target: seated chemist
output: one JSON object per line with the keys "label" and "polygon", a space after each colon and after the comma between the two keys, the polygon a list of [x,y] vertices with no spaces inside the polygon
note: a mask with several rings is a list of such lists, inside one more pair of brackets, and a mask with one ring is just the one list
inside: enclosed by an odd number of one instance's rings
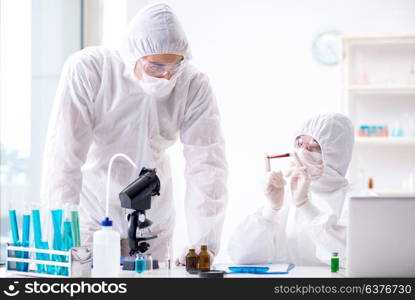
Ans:
{"label": "seated chemist", "polygon": [[330,258],[333,252],[339,252],[341,265],[344,265],[344,257],[346,246],[346,210],[345,199],[350,190],[349,182],[345,177],[352,155],[354,140],[354,132],[352,123],[346,116],[339,114],[328,114],[315,117],[307,121],[295,139],[295,150],[290,170],[284,173],[273,171],[269,173],[265,191],[267,203],[264,207],[246,218],[236,229],[232,236],[228,247],[230,256],[234,263],[241,264],[263,264],[281,262],[293,263],[297,265],[319,265],[330,264]]}

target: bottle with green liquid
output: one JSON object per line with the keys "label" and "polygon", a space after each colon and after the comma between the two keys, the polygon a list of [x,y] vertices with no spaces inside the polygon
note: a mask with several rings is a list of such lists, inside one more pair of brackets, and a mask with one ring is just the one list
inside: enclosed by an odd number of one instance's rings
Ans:
{"label": "bottle with green liquid", "polygon": [[339,270],[339,265],[340,267],[338,252],[334,252],[332,253],[331,262],[331,272],[334,273],[338,272]]}

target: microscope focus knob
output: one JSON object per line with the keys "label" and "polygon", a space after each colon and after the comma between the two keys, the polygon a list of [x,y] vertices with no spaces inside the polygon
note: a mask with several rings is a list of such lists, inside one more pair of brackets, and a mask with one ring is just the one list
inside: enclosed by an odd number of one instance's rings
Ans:
{"label": "microscope focus knob", "polygon": [[138,220],[141,224],[142,223],[146,220],[146,216],[143,214],[139,214]]}
{"label": "microscope focus knob", "polygon": [[150,245],[149,243],[145,242],[141,242],[138,246],[138,251],[142,253],[146,252],[149,249]]}

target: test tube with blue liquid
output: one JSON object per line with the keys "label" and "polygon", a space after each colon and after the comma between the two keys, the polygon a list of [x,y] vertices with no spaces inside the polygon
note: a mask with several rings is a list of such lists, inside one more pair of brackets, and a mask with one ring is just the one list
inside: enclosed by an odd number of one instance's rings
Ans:
{"label": "test tube with blue liquid", "polygon": [[[46,243],[42,241],[42,234],[40,217],[40,213],[39,209],[33,209],[32,212],[33,223],[33,227],[35,246],[38,249],[48,249],[47,245],[47,241]],[[40,253],[36,253],[36,259],[39,260],[49,260],[47,254]],[[37,272],[40,273],[44,273],[46,272],[44,264],[37,264]]]}
{"label": "test tube with blue liquid", "polygon": [[[69,205],[66,205],[64,213],[63,234],[63,250],[66,251],[70,251],[70,250],[73,246],[73,237],[72,228],[71,213],[71,209]],[[61,275],[63,275],[67,276],[69,271],[67,267],[63,267],[61,273]],[[64,262],[68,262],[68,257],[64,257]]]}
{"label": "test tube with blue liquid", "polygon": [[[62,251],[64,250],[64,246],[62,232],[62,228],[63,210],[61,209],[53,209],[55,210],[51,210],[53,229],[53,249],[56,250]],[[52,254],[52,260],[60,262],[64,262],[64,256],[54,254],[53,256]],[[58,267],[57,266],[55,275],[65,275],[62,273],[65,273],[64,267]]]}
{"label": "test tube with blue liquid", "polygon": [[[9,215],[10,227],[12,235],[12,240],[13,246],[20,247],[21,245],[19,237],[19,233],[17,220],[16,211],[15,209],[9,209]],[[16,268],[18,271],[22,271],[23,267],[22,263],[18,262],[16,264]],[[21,251],[15,251],[15,257],[19,258],[23,257]]]}
{"label": "test tube with blue liquid", "polygon": [[[29,242],[30,236],[30,214],[26,213],[23,215],[22,228],[22,246],[25,247],[29,247],[30,245],[30,240]],[[29,270],[29,264],[27,263],[23,263],[22,270],[26,272],[30,271]],[[29,259],[29,252],[23,252],[23,258]]]}

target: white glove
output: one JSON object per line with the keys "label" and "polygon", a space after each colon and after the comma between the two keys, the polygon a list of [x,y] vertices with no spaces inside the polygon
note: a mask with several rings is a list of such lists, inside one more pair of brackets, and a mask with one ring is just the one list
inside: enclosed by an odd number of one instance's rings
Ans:
{"label": "white glove", "polygon": [[176,266],[185,266],[186,262],[186,256],[188,252],[188,249],[190,248],[184,247],[181,252],[179,256],[179,257],[176,258],[175,263]]}
{"label": "white glove", "polygon": [[292,170],[291,174],[291,180],[290,184],[293,202],[298,208],[304,204],[308,201],[308,195],[310,187],[311,179],[307,172],[307,168],[298,166]]}
{"label": "white glove", "polygon": [[271,208],[275,210],[279,210],[282,207],[284,198],[284,187],[286,183],[286,182],[281,171],[277,172],[273,171],[269,173],[269,174],[265,189],[265,195],[269,201],[269,204]]}

